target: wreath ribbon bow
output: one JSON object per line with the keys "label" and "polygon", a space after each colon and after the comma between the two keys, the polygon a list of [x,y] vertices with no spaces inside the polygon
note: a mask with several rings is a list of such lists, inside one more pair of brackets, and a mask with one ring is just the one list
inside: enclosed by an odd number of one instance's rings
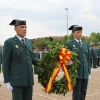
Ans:
{"label": "wreath ribbon bow", "polygon": [[50,92],[52,89],[52,85],[58,74],[60,70],[61,67],[63,71],[67,82],[66,86],[67,84],[67,89],[69,93],[71,90],[72,92],[73,88],[72,82],[69,75],[66,65],[70,60],[72,56],[70,52],[68,50],[64,48],[60,48],[60,53],[58,54],[59,60],[58,58],[57,63],[59,67],[55,67],[53,70],[48,82],[47,86],[46,87],[43,91],[48,92]]}

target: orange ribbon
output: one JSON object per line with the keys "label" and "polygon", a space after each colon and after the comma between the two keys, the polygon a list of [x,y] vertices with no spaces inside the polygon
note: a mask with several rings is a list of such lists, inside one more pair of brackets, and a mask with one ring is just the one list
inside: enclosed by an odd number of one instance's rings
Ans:
{"label": "orange ribbon", "polygon": [[49,80],[49,81],[46,87],[43,91],[48,92],[52,91],[52,85],[60,70],[61,67],[63,71],[67,82],[67,88],[68,92],[72,91],[73,89],[72,81],[71,80],[67,69],[66,65],[70,60],[72,55],[71,54],[68,50],[64,48],[60,48],[60,52],[58,56],[59,57],[59,61],[58,59],[57,63],[59,67],[56,67],[54,68]]}

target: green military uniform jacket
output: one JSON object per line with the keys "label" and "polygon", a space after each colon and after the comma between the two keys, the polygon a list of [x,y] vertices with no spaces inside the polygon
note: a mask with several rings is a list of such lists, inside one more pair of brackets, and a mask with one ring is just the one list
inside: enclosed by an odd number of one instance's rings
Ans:
{"label": "green military uniform jacket", "polygon": [[41,56],[41,57],[47,52],[44,51],[42,51]]}
{"label": "green military uniform jacket", "polygon": [[97,58],[97,53],[98,49],[93,48],[92,51],[93,58]]}
{"label": "green military uniform jacket", "polygon": [[35,58],[41,59],[40,58],[40,53],[38,52],[33,52],[34,59]]}
{"label": "green military uniform jacket", "polygon": [[71,41],[66,44],[68,47],[68,49],[72,51],[77,53],[78,55],[77,59],[78,59],[80,63],[79,62],[78,71],[78,78],[81,79],[88,79],[90,72],[90,68],[89,64],[90,66],[89,61],[90,61],[89,58],[89,48],[87,43],[82,41],[82,46],[79,45],[76,40],[73,40]]}
{"label": "green military uniform jacket", "polygon": [[10,82],[12,86],[32,86],[34,83],[33,76],[32,67],[32,63],[35,64],[37,63],[38,59],[35,59],[32,54],[32,41],[27,39],[25,39],[26,43],[26,49],[19,39],[15,36],[15,37],[7,39],[4,44],[3,51],[3,58],[2,62],[3,60],[2,64],[3,70],[4,79],[4,83]]}
{"label": "green military uniform jacket", "polygon": [[0,50],[0,68],[1,70],[2,58],[2,50]]}
{"label": "green military uniform jacket", "polygon": [[99,59],[100,61],[100,48],[97,48],[97,66],[99,66],[100,64],[98,63],[100,63]]}
{"label": "green military uniform jacket", "polygon": [[97,49],[97,55],[99,59],[100,57],[100,48]]}
{"label": "green military uniform jacket", "polygon": [[97,68],[97,59],[98,61],[97,56],[97,51],[98,49],[97,48],[93,48],[92,52],[93,56],[93,68]]}
{"label": "green military uniform jacket", "polygon": [[94,49],[91,49],[93,48],[89,49],[90,57],[91,58],[93,56],[92,51]]}
{"label": "green military uniform jacket", "polygon": [[89,47],[89,52],[90,62],[90,66],[92,66],[93,57],[92,50],[94,49],[90,48]]}
{"label": "green military uniform jacket", "polygon": [[36,51],[38,59],[40,59],[40,54],[41,53],[37,52]]}
{"label": "green military uniform jacket", "polygon": [[[40,59],[40,53],[38,52],[33,52],[33,56],[36,58]],[[36,65],[34,65],[34,73],[37,74],[38,74],[38,66]]]}

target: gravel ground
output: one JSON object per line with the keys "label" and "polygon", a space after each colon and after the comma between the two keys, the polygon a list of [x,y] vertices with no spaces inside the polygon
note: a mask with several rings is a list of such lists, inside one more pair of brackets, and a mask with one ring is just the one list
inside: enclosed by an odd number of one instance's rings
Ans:
{"label": "gravel ground", "polygon": [[[92,69],[91,80],[90,78],[89,83],[87,93],[86,100],[100,100],[100,67],[99,67],[95,69]],[[34,77],[35,83],[35,84],[33,88],[33,100],[71,100],[71,98],[72,92],[71,92],[64,96],[60,95],[53,94],[49,95],[51,94],[47,94],[42,91],[43,87],[41,87],[41,86],[38,82],[37,75],[34,75],[35,79]],[[0,86],[0,100],[12,100],[11,96],[11,92],[8,90],[6,88],[5,84],[3,82],[3,78],[1,73],[0,75],[0,84],[3,86]]]}

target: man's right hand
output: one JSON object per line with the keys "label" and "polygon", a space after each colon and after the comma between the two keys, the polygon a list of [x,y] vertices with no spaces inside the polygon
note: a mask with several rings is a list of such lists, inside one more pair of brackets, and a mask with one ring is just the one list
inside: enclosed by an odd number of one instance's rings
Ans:
{"label": "man's right hand", "polygon": [[10,84],[10,82],[8,82],[7,84],[6,82],[7,89],[11,91],[13,90],[13,88]]}

